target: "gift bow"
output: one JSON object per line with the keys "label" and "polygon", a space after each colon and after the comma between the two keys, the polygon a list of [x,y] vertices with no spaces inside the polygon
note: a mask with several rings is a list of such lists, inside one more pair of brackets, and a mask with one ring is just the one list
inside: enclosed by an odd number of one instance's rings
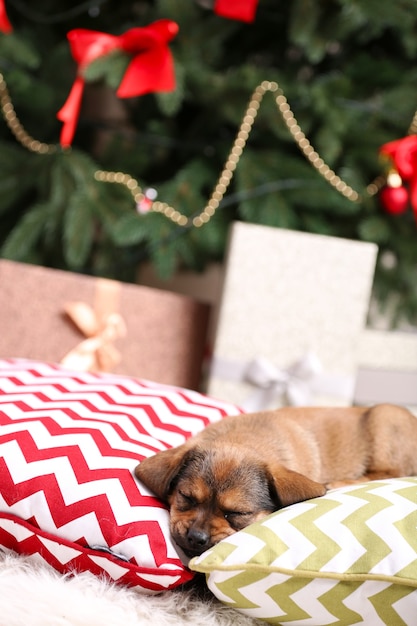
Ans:
{"label": "gift bow", "polygon": [[119,313],[111,313],[100,320],[94,310],[87,304],[83,302],[69,302],[64,308],[65,312],[76,326],[87,338],[66,354],[61,361],[64,366],[79,371],[111,371],[120,361],[120,352],[112,345],[115,340],[126,335],[126,327],[123,319]]}
{"label": "gift bow", "polygon": [[85,82],[83,75],[85,68],[94,60],[115,50],[121,50],[131,55],[132,59],[129,64],[116,93],[118,97],[125,98],[142,95],[149,92],[168,91],[175,89],[175,79],[173,58],[167,44],[178,33],[178,25],[173,21],[166,19],[161,19],[145,27],[132,28],[120,36],[84,29],[74,29],[67,34],[72,55],[78,66],[77,75],[69,95],[65,103],[58,113],[57,118],[64,123],[61,133],[60,144],[68,147],[72,142],[79,114]]}
{"label": "gift bow", "polygon": [[0,31],[6,34],[9,34],[13,29],[11,24],[8,18],[5,7],[4,0],[0,0]]}
{"label": "gift bow", "polygon": [[402,179],[408,183],[409,187],[409,195],[411,205],[414,211],[417,211],[417,135],[410,135],[401,139],[386,143],[380,149],[380,154],[390,159],[393,165]]}
{"label": "gift bow", "polygon": [[305,406],[311,403],[312,395],[317,393],[334,395],[344,399],[350,400],[352,396],[354,383],[352,377],[335,374],[326,374],[318,357],[312,352],[307,352],[304,356],[287,368],[278,368],[269,360],[263,357],[257,357],[246,364],[241,364],[216,357],[212,361],[210,373],[214,378],[226,379],[236,382],[245,382],[257,388],[243,402],[239,402],[242,409],[248,412],[257,411],[278,405],[278,401],[284,397],[286,404],[293,406]]}
{"label": "gift bow", "polygon": [[227,18],[241,20],[241,21],[250,22],[254,21],[258,2],[258,0],[216,0],[214,7],[215,13]]}
{"label": "gift bow", "polygon": [[278,368],[270,361],[260,356],[250,362],[244,374],[244,380],[258,388],[256,392],[247,398],[242,408],[248,411],[256,411],[270,405],[274,400],[284,396],[286,403],[292,406],[305,406],[310,403],[312,392],[311,384],[314,378],[322,372],[322,367],[317,355],[309,352],[301,359],[293,364],[287,369]]}

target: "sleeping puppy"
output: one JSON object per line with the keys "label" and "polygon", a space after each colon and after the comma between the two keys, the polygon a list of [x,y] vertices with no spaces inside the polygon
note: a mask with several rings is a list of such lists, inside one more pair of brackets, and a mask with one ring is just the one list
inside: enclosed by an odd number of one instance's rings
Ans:
{"label": "sleeping puppy", "polygon": [[392,405],[379,405],[372,408],[287,408],[229,417],[211,425],[178,447],[164,451],[142,461],[135,470],[136,476],[152,491],[170,506],[170,528],[173,539],[189,557],[198,555],[224,538],[275,511],[293,503],[324,495],[327,489],[361,481],[413,475],[417,473],[417,419],[405,409]]}

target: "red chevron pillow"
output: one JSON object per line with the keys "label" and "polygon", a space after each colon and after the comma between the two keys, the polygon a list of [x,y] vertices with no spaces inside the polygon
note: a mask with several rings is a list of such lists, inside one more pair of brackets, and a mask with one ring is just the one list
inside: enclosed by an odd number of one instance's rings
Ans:
{"label": "red chevron pillow", "polygon": [[187,569],[169,535],[169,515],[165,506],[134,478],[133,471],[139,460],[160,450],[177,445],[209,423],[239,412],[236,406],[209,398],[196,392],[116,375],[69,372],[55,365],[23,360],[0,360],[0,547],[31,555],[47,562],[62,573],[87,570],[148,592],[173,588],[191,579],[193,574]]}

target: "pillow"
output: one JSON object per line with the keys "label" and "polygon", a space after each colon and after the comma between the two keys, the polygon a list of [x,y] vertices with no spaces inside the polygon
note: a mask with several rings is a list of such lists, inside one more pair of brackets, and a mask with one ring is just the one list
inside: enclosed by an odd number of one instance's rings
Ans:
{"label": "pillow", "polygon": [[194,571],[205,573],[208,585],[218,599],[253,618],[260,618],[270,623],[313,626],[362,624],[366,626],[389,625],[415,625],[417,613],[417,477],[370,482],[334,490],[322,497],[293,505],[281,510],[227,538],[200,556],[191,560],[189,565]]}
{"label": "pillow", "polygon": [[44,560],[61,572],[88,570],[147,592],[154,592],[172,588],[191,579],[193,575],[183,563],[180,554],[170,538],[168,509],[134,478],[133,470],[141,459],[163,449],[178,445],[209,423],[239,412],[234,405],[208,398],[200,393],[116,375],[70,372],[58,366],[31,360],[0,360],[0,546]]}

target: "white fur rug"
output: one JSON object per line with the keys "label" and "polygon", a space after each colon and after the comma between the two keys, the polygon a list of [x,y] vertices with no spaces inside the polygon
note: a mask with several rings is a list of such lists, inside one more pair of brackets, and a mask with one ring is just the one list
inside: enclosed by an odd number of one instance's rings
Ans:
{"label": "white fur rug", "polygon": [[159,595],[147,596],[130,589],[111,584],[88,573],[79,574],[75,576],[62,576],[48,566],[36,563],[33,559],[12,554],[6,554],[0,551],[0,626],[200,626],[258,626],[262,623],[247,617],[219,603],[210,593],[205,586],[193,581],[186,589],[165,592]]}

